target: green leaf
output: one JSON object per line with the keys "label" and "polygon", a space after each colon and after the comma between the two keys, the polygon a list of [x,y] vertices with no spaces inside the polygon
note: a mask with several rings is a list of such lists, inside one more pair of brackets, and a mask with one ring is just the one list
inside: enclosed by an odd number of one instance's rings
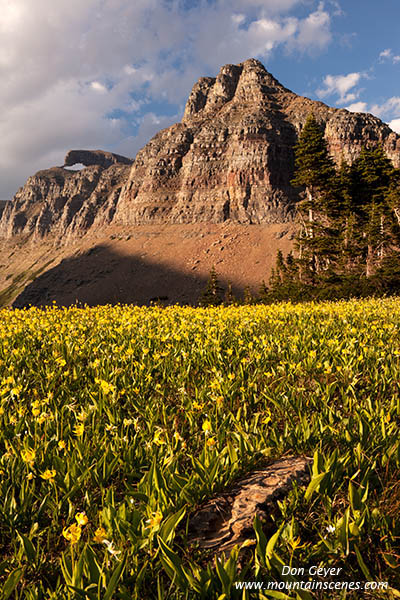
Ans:
{"label": "green leaf", "polygon": [[277,532],[275,532],[268,541],[266,548],[266,558],[269,559],[272,557],[274,548],[283,528],[283,523],[280,528],[279,528]]}
{"label": "green leaf", "polygon": [[362,509],[362,504],[359,492],[357,488],[355,486],[351,480],[349,483],[349,493],[350,503],[353,513],[356,511],[361,511]]}
{"label": "green leaf", "polygon": [[165,542],[158,535],[157,537],[160,549],[162,554],[160,558],[168,574],[172,581],[176,581],[182,590],[187,590],[188,584],[179,556],[171,550]]}
{"label": "green leaf", "polygon": [[21,579],[24,572],[24,568],[18,568],[11,572],[6,581],[3,588],[0,598],[0,600],[8,600],[11,596],[11,595],[15,590],[18,584]]}
{"label": "green leaf", "polygon": [[313,458],[312,475],[313,477],[317,477],[321,472],[323,463],[323,458],[319,451],[317,449],[314,454]]}
{"label": "green leaf", "polygon": [[180,521],[184,518],[186,511],[186,507],[184,506],[177,512],[169,516],[165,521],[160,528],[159,533],[159,537],[161,537],[164,541],[168,543],[173,539],[175,530]]}
{"label": "green leaf", "polygon": [[224,594],[230,593],[232,583],[229,577],[224,568],[222,560],[220,558],[216,557],[215,562],[217,575],[220,580],[221,581]]}
{"label": "green leaf", "polygon": [[362,558],[361,554],[357,545],[355,544],[354,546],[357,558],[358,563],[364,575],[367,579],[368,581],[372,581],[373,579],[363,559]]}
{"label": "green leaf", "polygon": [[31,540],[23,534],[17,531],[17,534],[20,540],[25,553],[29,561],[34,562],[36,561],[36,551],[34,546]]}
{"label": "green leaf", "polygon": [[143,493],[135,491],[134,492],[130,492],[129,495],[131,497],[142,501],[146,503],[148,503],[149,499],[147,495]]}
{"label": "green leaf", "polygon": [[264,592],[259,595],[260,600],[265,600],[268,598],[274,598],[278,600],[291,600],[290,596],[287,595],[282,592],[271,590],[265,590]]}
{"label": "green leaf", "polygon": [[95,582],[97,586],[101,575],[101,568],[97,560],[96,555],[90,545],[88,545],[85,554],[86,562],[90,575],[90,581]]}
{"label": "green leaf", "polygon": [[317,489],[327,474],[327,472],[323,472],[317,476],[312,478],[309,484],[305,493],[304,498],[306,501],[310,499],[312,495]]}
{"label": "green leaf", "polygon": [[111,600],[114,592],[116,589],[119,581],[121,577],[126,564],[127,555],[120,561],[120,562],[115,569],[110,579],[103,597],[103,600]]}
{"label": "green leaf", "polygon": [[261,564],[265,567],[265,559],[267,543],[267,539],[262,529],[261,521],[256,513],[254,520],[254,524],[253,525],[256,535],[257,544],[256,549],[256,554],[260,560]]}

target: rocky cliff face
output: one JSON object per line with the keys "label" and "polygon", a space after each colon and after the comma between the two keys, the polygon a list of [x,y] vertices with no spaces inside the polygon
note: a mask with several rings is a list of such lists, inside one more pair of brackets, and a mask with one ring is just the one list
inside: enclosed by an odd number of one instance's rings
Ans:
{"label": "rocky cliff face", "polygon": [[43,171],[30,178],[16,196],[11,206],[7,206],[0,222],[0,235],[8,237],[20,233],[42,236],[48,233],[68,237],[111,222],[118,225],[157,223],[233,222],[250,224],[277,223],[292,220],[296,191],[290,186],[294,165],[293,146],[311,110],[324,127],[326,139],[332,156],[339,162],[342,156],[350,162],[358,155],[362,146],[382,143],[387,154],[396,166],[400,167],[400,137],[378,119],[370,115],[331,108],[322,103],[303,98],[286,89],[254,58],[240,64],[224,66],[216,78],[204,77],[195,84],[187,103],[182,121],[158,133],[137,155],[133,163],[128,159],[99,151],[71,151],[66,158],[66,165],[81,163],[88,166],[77,173],[59,167]]}
{"label": "rocky cliff face", "polygon": [[109,153],[98,151],[71,151],[66,155],[65,164],[70,166],[79,163],[90,166],[76,171],[61,167],[54,167],[37,173],[28,179],[24,187],[18,191],[12,202],[7,203],[0,221],[0,237],[10,238],[17,234],[32,235],[38,239],[50,233],[64,242],[72,235],[82,234],[97,223],[111,222],[120,192],[127,179],[132,160]]}

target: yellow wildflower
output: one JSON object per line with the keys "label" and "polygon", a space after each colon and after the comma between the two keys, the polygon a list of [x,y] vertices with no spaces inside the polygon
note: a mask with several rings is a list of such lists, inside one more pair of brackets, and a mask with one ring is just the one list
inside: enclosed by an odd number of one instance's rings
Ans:
{"label": "yellow wildflower", "polygon": [[58,446],[59,450],[65,450],[66,448],[66,442],[63,440],[59,440],[58,442]]}
{"label": "yellow wildflower", "polygon": [[81,536],[81,527],[78,525],[73,524],[69,527],[63,529],[62,535],[72,544],[73,544],[77,543]]}
{"label": "yellow wildflower", "polygon": [[78,437],[82,436],[84,432],[84,424],[82,423],[78,423],[74,428],[74,434]]}
{"label": "yellow wildflower", "polygon": [[194,409],[198,410],[202,410],[204,407],[204,403],[199,403],[196,401],[194,401],[192,406],[193,406]]}
{"label": "yellow wildflower", "polygon": [[166,441],[164,437],[164,433],[161,429],[156,430],[156,431],[154,435],[153,442],[157,445],[162,445],[166,444]]}
{"label": "yellow wildflower", "polygon": [[75,517],[76,520],[78,525],[80,526],[84,526],[88,523],[88,519],[84,511],[80,513],[77,513]]}
{"label": "yellow wildflower", "polygon": [[179,432],[175,431],[173,435],[174,440],[176,444],[181,441],[183,441],[183,439],[181,435],[180,436]]}
{"label": "yellow wildflower", "polygon": [[40,424],[42,424],[48,417],[47,413],[44,412],[40,414],[40,416],[35,420]]}
{"label": "yellow wildflower", "polygon": [[41,474],[41,478],[42,478],[45,480],[49,480],[54,479],[54,478],[56,475],[56,470],[52,469],[47,469]]}
{"label": "yellow wildflower", "polygon": [[216,441],[214,437],[210,437],[207,441],[206,443],[208,447],[214,447],[216,443]]}
{"label": "yellow wildflower", "polygon": [[157,527],[158,528],[163,518],[162,512],[158,511],[151,514],[153,515],[147,520],[146,519],[146,523],[148,523],[148,527],[153,528]]}
{"label": "yellow wildflower", "polygon": [[36,454],[35,450],[28,448],[28,449],[21,452],[21,456],[23,461],[28,463],[32,463],[34,460],[36,456]]}
{"label": "yellow wildflower", "polygon": [[113,393],[115,390],[115,386],[104,380],[95,378],[95,382],[99,384],[103,393],[106,394]]}
{"label": "yellow wildflower", "polygon": [[202,429],[205,433],[209,433],[210,432],[212,428],[211,423],[209,420],[205,420],[202,425]]}
{"label": "yellow wildflower", "polygon": [[102,527],[100,527],[96,529],[95,534],[93,537],[93,542],[98,543],[103,543],[103,542],[106,538],[106,532],[104,528]]}

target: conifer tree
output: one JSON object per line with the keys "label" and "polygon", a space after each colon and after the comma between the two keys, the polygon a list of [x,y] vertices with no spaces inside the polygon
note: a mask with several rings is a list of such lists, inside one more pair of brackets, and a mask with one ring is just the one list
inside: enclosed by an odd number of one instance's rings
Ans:
{"label": "conifer tree", "polygon": [[[329,155],[326,143],[321,129],[312,112],[308,117],[295,148],[295,173],[291,183],[296,186],[301,186],[305,188],[305,197],[297,206],[302,224],[302,230],[298,238],[300,257],[304,264],[308,263],[309,269],[312,274],[318,272],[323,266],[321,261],[326,253],[331,254],[331,248],[324,248],[325,240],[325,228],[329,223],[329,215],[335,205],[334,185],[335,171],[334,164]],[[319,246],[322,251],[318,252]]]}
{"label": "conifer tree", "polygon": [[286,273],[286,267],[285,262],[282,251],[278,249],[277,253],[276,260],[275,272],[278,279],[279,277],[279,283],[283,283],[285,279]]}
{"label": "conifer tree", "polygon": [[258,291],[257,300],[259,302],[264,303],[269,301],[270,297],[268,288],[264,280],[260,283],[260,287]]}
{"label": "conifer tree", "polygon": [[228,286],[224,296],[224,304],[229,305],[235,303],[235,297],[233,293],[232,286],[232,284],[229,280],[228,285]]}
{"label": "conifer tree", "polygon": [[358,230],[363,237],[358,239],[365,267],[365,274],[367,278],[371,276],[379,266],[382,260],[387,255],[391,245],[391,233],[393,218],[393,212],[388,201],[390,187],[396,172],[391,162],[386,156],[381,145],[371,148],[363,148],[358,158],[353,165],[353,206],[358,222]]}
{"label": "conifer tree", "polygon": [[287,282],[292,283],[296,281],[298,277],[298,266],[294,257],[292,251],[290,251],[286,258],[285,274],[285,278]]}
{"label": "conifer tree", "polygon": [[329,155],[324,137],[320,126],[312,113],[310,113],[301,132],[297,143],[295,147],[295,158],[296,172],[292,182],[293,185],[303,185],[312,190],[319,190],[327,188],[334,173],[334,166],[332,160]]}
{"label": "conifer tree", "polygon": [[215,306],[221,304],[223,300],[224,292],[222,287],[219,282],[217,274],[214,265],[210,272],[210,274],[206,288],[203,293],[200,300],[200,306]]}
{"label": "conifer tree", "polygon": [[392,174],[390,183],[385,195],[385,201],[389,211],[392,216],[390,231],[390,241],[392,245],[400,249],[400,169],[396,169]]}
{"label": "conifer tree", "polygon": [[272,268],[271,271],[269,279],[269,284],[271,292],[274,296],[279,289],[281,281],[278,273],[277,275],[276,272],[274,268]]}
{"label": "conifer tree", "polygon": [[252,304],[254,300],[249,286],[246,286],[244,290],[244,304]]}

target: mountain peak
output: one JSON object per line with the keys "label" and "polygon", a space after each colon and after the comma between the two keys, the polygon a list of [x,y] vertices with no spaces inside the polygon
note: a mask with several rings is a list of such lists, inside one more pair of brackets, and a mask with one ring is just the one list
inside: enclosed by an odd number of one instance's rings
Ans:
{"label": "mountain peak", "polygon": [[125,226],[161,223],[218,223],[226,221],[253,224],[282,223],[292,220],[298,192],[291,184],[294,167],[294,146],[310,112],[321,123],[331,156],[339,163],[343,157],[350,163],[358,156],[363,146],[373,146],[380,142],[395,166],[400,167],[400,137],[373,115],[351,113],[299,96],[282,86],[257,59],[251,58],[238,64],[224,64],[216,77],[202,77],[194,86],[187,103],[183,121],[157,133],[137,155],[134,161],[111,153],[91,150],[72,150],[65,159],[65,166],[80,163],[92,167],[76,171],[60,168],[49,169],[30,178],[4,210],[0,220],[0,237],[12,237],[19,234],[41,237],[51,233],[55,238],[66,240],[111,223],[118,226]]}
{"label": "mountain peak", "polygon": [[193,88],[186,105],[183,121],[185,122],[196,116],[202,116],[220,109],[225,104],[235,99],[242,104],[249,103],[261,104],[269,94],[276,92],[288,92],[273,75],[269,73],[259,60],[251,58],[237,65],[227,64],[222,67],[216,78],[210,77],[203,77],[198,80]]}

